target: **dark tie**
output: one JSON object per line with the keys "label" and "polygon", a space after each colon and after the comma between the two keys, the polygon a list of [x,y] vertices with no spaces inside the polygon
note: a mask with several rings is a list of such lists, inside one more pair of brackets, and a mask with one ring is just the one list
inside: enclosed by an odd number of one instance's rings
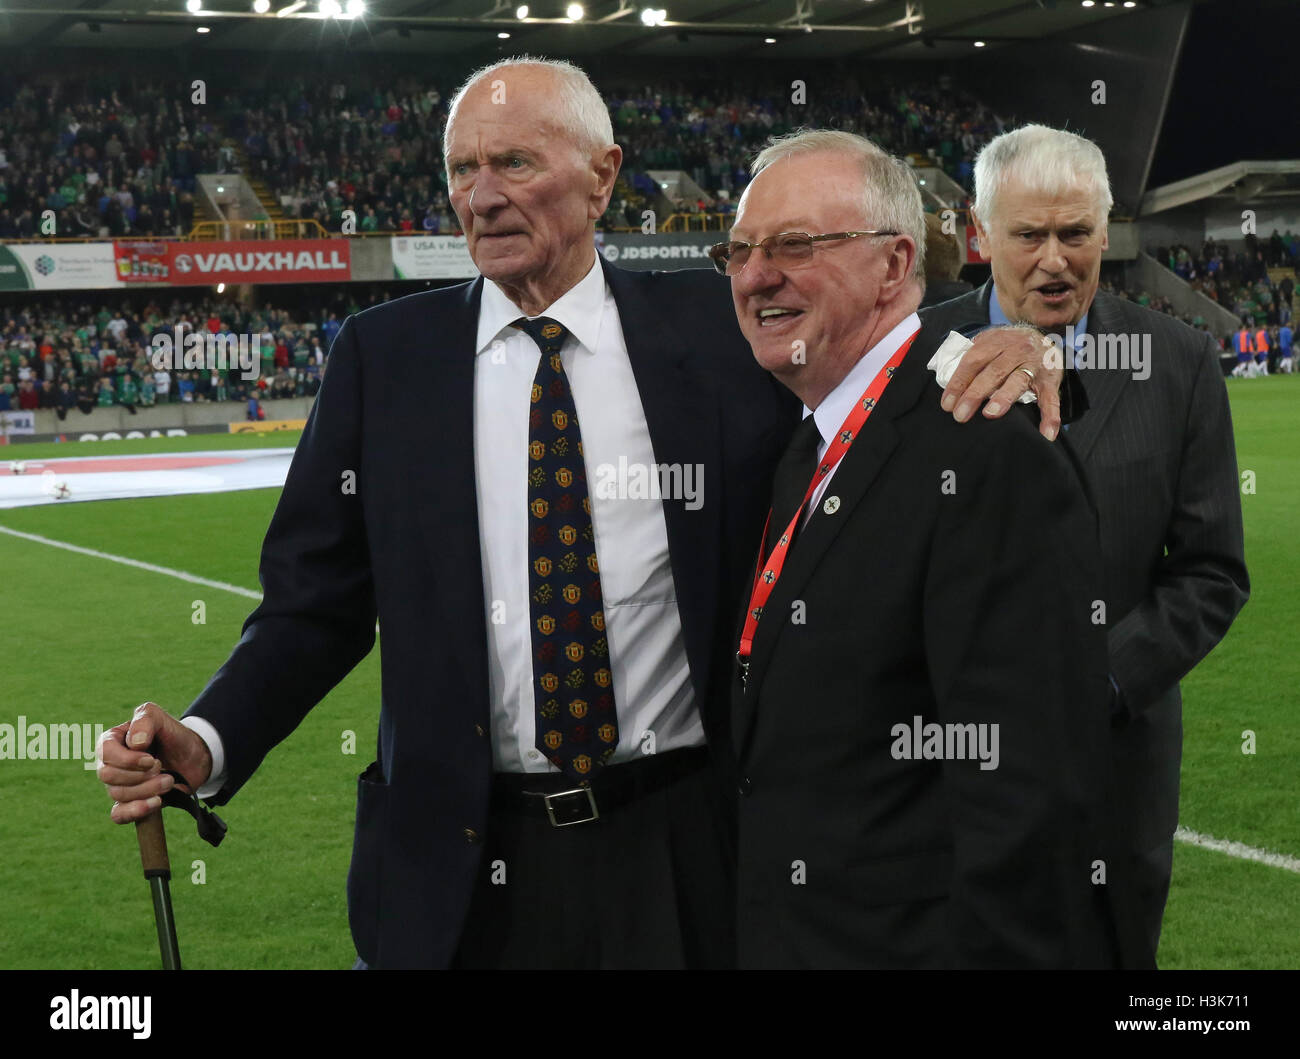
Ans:
{"label": "dark tie", "polygon": [[530,615],[537,748],[558,768],[583,783],[614,753],[618,742],[618,727],[589,496],[576,408],[559,353],[569,332],[556,321],[542,317],[533,320],[521,319],[513,324],[531,337],[542,352],[532,387],[529,420],[528,494]]}
{"label": "dark tie", "polygon": [[[805,494],[817,468],[817,456],[821,438],[813,415],[808,415],[796,429],[789,445],[778,464],[774,476],[772,513],[764,546],[764,561],[770,555],[778,540],[797,511],[801,511]],[[795,525],[796,536],[799,527]]]}

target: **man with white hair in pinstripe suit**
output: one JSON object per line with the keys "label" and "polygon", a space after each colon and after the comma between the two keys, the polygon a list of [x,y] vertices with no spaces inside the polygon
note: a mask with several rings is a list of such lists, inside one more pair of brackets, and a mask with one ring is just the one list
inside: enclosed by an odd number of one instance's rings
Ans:
{"label": "man with white hair in pinstripe suit", "polygon": [[[1098,510],[1105,580],[1099,591],[1108,632],[1112,704],[1112,779],[1110,823],[1123,862],[1110,866],[1111,884],[1129,888],[1137,936],[1145,937],[1150,952],[1131,957],[1139,962],[1155,958],[1172,867],[1173,834],[1177,824],[1182,730],[1179,681],[1220,641],[1248,597],[1238,476],[1228,398],[1213,340],[1173,318],[1097,290],[1102,253],[1108,246],[1107,220],[1112,201],[1104,157],[1098,146],[1081,136],[1033,124],[1000,135],[985,146],[975,162],[975,217],[981,256],[992,264],[992,277],[981,289],[929,309],[923,318],[967,334],[1002,324],[1029,324],[1054,337],[1087,394],[1089,410],[1065,435],[1083,466]],[[960,400],[946,402],[959,420],[969,417],[982,393],[977,385]]]}

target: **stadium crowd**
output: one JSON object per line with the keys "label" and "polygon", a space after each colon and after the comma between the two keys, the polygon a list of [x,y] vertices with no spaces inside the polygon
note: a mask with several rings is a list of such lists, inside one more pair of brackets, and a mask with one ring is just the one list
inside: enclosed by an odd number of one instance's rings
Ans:
{"label": "stadium crowd", "polygon": [[[440,143],[447,101],[455,86],[431,76],[394,78],[382,91],[359,75],[354,81],[296,76],[219,93],[210,105],[196,105],[183,87],[135,75],[98,74],[0,82],[0,239],[41,237],[41,213],[52,210],[59,235],[143,236],[184,234],[194,223],[197,174],[234,171],[246,163],[249,178],[264,180],[289,217],[316,219],[326,230],[339,230],[344,210],[354,210],[359,231],[457,232],[447,197]],[[81,408],[293,396],[315,393],[330,341],[346,311],[289,316],[267,305],[257,314],[213,299],[138,306],[46,303],[0,309],[0,408]],[[626,149],[623,173],[601,225],[606,228],[636,227],[661,189],[648,170],[683,170],[700,190],[671,204],[687,213],[730,213],[748,179],[747,164],[767,138],[807,124],[865,133],[894,154],[926,156],[969,192],[975,155],[986,141],[1013,124],[943,78],[927,85],[867,84],[843,78],[795,102],[798,82],[774,95],[769,81],[675,81],[652,88],[613,81],[603,84],[616,139]],[[1300,236],[1274,231],[1266,241],[1249,235],[1237,251],[1220,241],[1155,248],[1156,259],[1244,322],[1252,348],[1265,346],[1276,355],[1289,335],[1295,282],[1289,275],[1275,283],[1268,268],[1300,268]],[[261,373],[253,384],[224,372],[153,370],[146,353],[154,331],[178,326],[211,333],[275,335],[259,352]],[[1177,313],[1167,299],[1125,289],[1120,270],[1105,275],[1102,288],[1211,332],[1203,317]],[[1214,336],[1223,349],[1242,353],[1240,333]]]}
{"label": "stadium crowd", "polygon": [[[1244,319],[1250,324],[1233,332],[1222,334],[1213,329],[1202,316],[1180,313],[1166,297],[1152,295],[1144,289],[1132,290],[1125,287],[1121,273],[1117,271],[1101,279],[1099,289],[1156,311],[1163,312],[1210,336],[1224,353],[1225,360],[1235,365],[1232,374],[1239,376],[1253,377],[1257,375],[1292,371],[1295,360],[1295,333],[1290,324],[1289,302],[1285,314],[1274,313],[1274,321],[1270,324],[1263,315],[1254,323],[1249,315]],[[1250,361],[1256,367],[1248,368],[1241,356],[1243,352],[1251,354]],[[1248,348],[1243,349],[1242,331],[1249,334]],[[1278,288],[1285,288],[1285,281]]]}
{"label": "stadium crowd", "polygon": [[[1217,342],[1234,363],[1233,376],[1251,378],[1262,375],[1293,372],[1297,357],[1293,322],[1296,276],[1300,274],[1300,235],[1274,230],[1266,242],[1251,234],[1246,236],[1240,249],[1234,250],[1225,242],[1207,239],[1198,251],[1185,244],[1155,248],[1152,255],[1196,290],[1236,315],[1241,324],[1234,332],[1220,337]],[[1269,272],[1283,270],[1280,278]]]}
{"label": "stadium crowd", "polygon": [[[196,105],[189,84],[169,84],[130,73],[0,82],[0,240],[54,235],[123,237],[185,234],[194,224],[196,175],[246,169],[248,178],[263,181],[288,218],[316,219],[328,232],[341,229],[343,210],[354,210],[358,231],[456,232],[459,226],[447,200],[440,136],[453,84],[432,77],[395,77],[382,91],[360,73],[351,82],[291,75],[262,85],[239,84]],[[623,173],[603,227],[639,227],[642,208],[660,193],[648,170],[667,168],[684,170],[700,189],[670,204],[687,212],[730,212],[748,180],[747,164],[768,137],[806,124],[862,132],[894,153],[926,155],[968,190],[977,149],[1011,123],[942,78],[938,83],[865,86],[849,79],[805,87],[807,102],[794,102],[797,83],[777,95],[756,78],[747,83],[681,82],[657,90],[609,81],[604,87],[617,141],[626,149]],[[56,232],[40,230],[45,209],[55,216]]]}
{"label": "stadium crowd", "polygon": [[[608,84],[605,92],[616,140],[624,147],[625,159],[619,188],[602,222],[608,228],[639,226],[641,206],[659,191],[648,169],[685,170],[705,194],[673,203],[687,212],[729,212],[749,178],[747,164],[768,137],[808,124],[863,132],[893,152],[928,154],[965,188],[970,188],[975,152],[1009,124],[966,94],[935,85],[867,90],[850,81],[819,89],[806,104],[775,96],[757,82],[741,89],[733,81],[725,91],[683,82],[657,90]],[[232,131],[240,137],[254,176],[265,180],[290,217],[315,218],[328,230],[338,230],[343,209],[354,210],[360,230],[445,232],[459,230],[447,201],[440,136],[451,85],[406,77],[384,92],[367,85],[309,83],[301,80],[246,101],[232,120]]]}
{"label": "stadium crowd", "polygon": [[802,126],[840,129],[867,135],[890,153],[927,155],[965,189],[971,191],[974,158],[983,144],[1013,123],[947,84],[864,88],[855,81],[843,81],[803,102],[793,102],[792,92],[777,96],[759,82],[740,87],[733,81],[724,92],[681,83],[669,88],[616,89],[606,94],[616,138],[630,158],[631,186],[643,195],[654,195],[653,181],[645,174],[648,169],[685,170],[705,193],[704,198],[676,203],[687,212],[730,212],[749,178],[747,165],[770,136],[784,134]]}
{"label": "stadium crowd", "polygon": [[247,96],[229,123],[229,133],[240,142],[249,161],[250,177],[264,180],[290,218],[315,218],[326,230],[339,231],[343,210],[354,210],[359,231],[421,231],[433,234],[459,231],[447,199],[441,149],[441,132],[446,113],[444,84],[403,77],[384,90],[374,89],[372,78],[367,86],[302,80]]}
{"label": "stadium crowd", "polygon": [[[125,77],[48,78],[5,85],[0,92],[0,239],[32,238],[44,235],[79,236],[175,235],[190,230],[193,224],[195,175],[233,168],[234,154],[220,146],[221,132],[211,118],[159,82],[141,82]],[[41,228],[41,214],[52,210],[57,228],[52,232]]]}
{"label": "stadium crowd", "polygon": [[[259,309],[245,309],[232,301],[206,297],[193,300],[174,299],[165,305],[154,299],[135,306],[128,300],[118,302],[58,299],[0,308],[0,409],[55,409],[61,419],[74,408],[88,415],[94,408],[119,405],[131,411],[158,404],[221,401],[249,402],[315,395],[325,371],[329,346],[347,313],[365,307],[356,301],[327,310],[291,311],[268,304]],[[156,333],[174,337],[190,333],[247,336],[254,354],[256,378],[246,378],[238,366],[179,370],[177,365],[157,367],[152,355]],[[364,304],[373,304],[383,297],[372,294]]]}
{"label": "stadium crowd", "polygon": [[1208,333],[1222,346],[1223,338],[1217,335],[1202,316],[1180,313],[1172,304],[1169,299],[1161,296],[1154,296],[1144,289],[1134,290],[1125,285],[1121,271],[1117,269],[1115,273],[1109,276],[1104,273],[1099,285],[1099,290],[1130,301],[1149,309],[1167,314],[1198,330]]}
{"label": "stadium crowd", "polygon": [[1292,301],[1296,284],[1292,275],[1286,275],[1276,284],[1268,272],[1270,268],[1289,268],[1294,273],[1300,263],[1300,239],[1289,230],[1284,234],[1274,231],[1265,244],[1253,235],[1246,236],[1240,249],[1233,251],[1226,242],[1207,240],[1198,252],[1186,245],[1156,248],[1152,255],[1196,290],[1230,311],[1245,323],[1278,326],[1290,323],[1293,310]]}

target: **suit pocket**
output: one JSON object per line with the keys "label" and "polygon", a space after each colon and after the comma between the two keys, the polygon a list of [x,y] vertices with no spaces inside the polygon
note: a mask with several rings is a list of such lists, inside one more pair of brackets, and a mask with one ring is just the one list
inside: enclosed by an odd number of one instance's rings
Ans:
{"label": "suit pocket", "polygon": [[384,780],[378,762],[373,762],[358,778],[356,820],[353,851],[347,882],[347,891],[350,929],[358,955],[371,967],[378,966],[380,927],[380,887],[382,875],[382,851],[386,841],[390,787]]}

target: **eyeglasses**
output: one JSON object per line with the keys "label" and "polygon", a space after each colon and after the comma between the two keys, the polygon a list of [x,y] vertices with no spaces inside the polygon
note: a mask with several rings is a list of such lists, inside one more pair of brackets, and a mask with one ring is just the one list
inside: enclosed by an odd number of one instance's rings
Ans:
{"label": "eyeglasses", "polygon": [[753,248],[761,248],[768,259],[776,262],[779,267],[800,267],[812,258],[814,243],[826,241],[851,239],[863,236],[893,236],[901,233],[891,230],[863,230],[817,235],[800,232],[779,233],[755,243],[733,241],[716,244],[709,248],[708,253],[720,275],[735,276],[744,269]]}

